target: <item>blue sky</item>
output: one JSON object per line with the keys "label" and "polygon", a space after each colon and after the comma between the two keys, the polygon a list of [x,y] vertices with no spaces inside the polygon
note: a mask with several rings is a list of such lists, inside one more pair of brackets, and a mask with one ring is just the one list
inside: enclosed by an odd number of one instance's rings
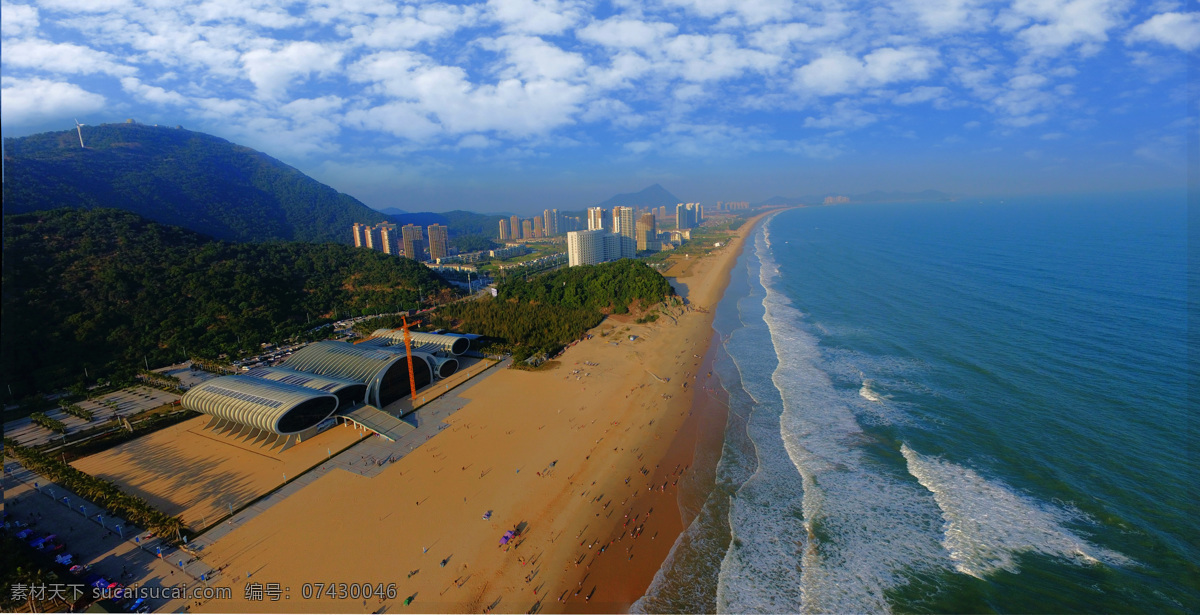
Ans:
{"label": "blue sky", "polygon": [[1195,2],[1160,0],[894,0],[885,2],[760,0],[489,0],[485,2],[385,2],[373,0],[40,0],[5,0],[2,5],[2,120],[4,137],[71,128],[75,117],[92,124],[133,119],[208,132],[264,151],[377,208],[533,211],[544,207],[577,208],[658,182],[685,200],[761,200],[771,196],[935,188],[970,196],[1182,187],[1185,181],[1186,139],[1197,132],[1195,100],[1189,106],[1185,71],[1200,47],[1200,19]]}

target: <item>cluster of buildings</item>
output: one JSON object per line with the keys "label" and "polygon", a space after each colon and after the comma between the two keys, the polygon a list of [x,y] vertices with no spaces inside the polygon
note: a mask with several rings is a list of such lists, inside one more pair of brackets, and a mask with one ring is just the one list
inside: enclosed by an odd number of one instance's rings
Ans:
{"label": "cluster of buildings", "polygon": [[449,256],[448,226],[433,224],[428,227],[428,242],[423,227],[411,224],[400,227],[393,223],[381,223],[373,226],[356,222],[352,227],[353,238],[355,247],[370,249],[419,261],[435,260]]}
{"label": "cluster of buildings", "polygon": [[702,206],[698,203],[681,203],[676,206],[676,229],[672,231],[663,231],[658,228],[658,217],[665,217],[666,210],[664,206],[637,214],[632,207],[614,207],[611,212],[601,207],[594,207],[587,210],[588,230],[567,232],[568,260],[570,266],[591,265],[635,256],[640,251],[670,249],[690,238],[690,229],[698,227],[703,220]]}
{"label": "cluster of buildings", "polygon": [[499,221],[499,240],[504,241],[510,241],[536,239],[559,236],[563,233],[581,229],[581,223],[579,218],[560,214],[558,209],[545,209],[542,216],[535,216],[529,219],[523,219],[515,215]]}
{"label": "cluster of buildings", "polygon": [[841,204],[849,203],[850,201],[849,197],[845,196],[827,196],[824,200],[824,205]]}
{"label": "cluster of buildings", "polygon": [[748,201],[736,201],[738,202],[729,201],[723,202],[719,200],[716,204],[716,211],[732,211],[749,209],[750,205]]}

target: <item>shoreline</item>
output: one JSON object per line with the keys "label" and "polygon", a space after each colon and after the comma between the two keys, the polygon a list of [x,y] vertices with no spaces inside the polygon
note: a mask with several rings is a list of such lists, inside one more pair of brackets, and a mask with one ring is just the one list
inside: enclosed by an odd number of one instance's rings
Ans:
{"label": "shoreline", "polygon": [[[645,592],[687,522],[679,503],[679,487],[689,488],[697,443],[712,445],[715,422],[723,436],[724,421],[697,422],[696,416],[712,416],[710,395],[698,394],[713,350],[713,316],[745,241],[761,219],[761,215],[746,221],[725,248],[684,266],[690,306],[654,323],[639,324],[611,318],[592,331],[593,337],[565,351],[557,368],[544,372],[505,370],[491,374],[461,395],[467,402],[435,437],[371,479],[341,471],[328,473],[215,543],[202,554],[209,567],[230,569],[214,583],[232,588],[232,600],[191,603],[192,611],[233,612],[534,612],[623,612]],[[395,583],[396,598],[347,600],[334,597],[296,595],[306,583]],[[278,601],[247,601],[242,595],[251,583],[282,583],[293,595]],[[519,539],[501,546],[500,536],[508,529],[521,529]]]}
{"label": "shoreline", "polygon": [[[664,509],[669,517],[652,540],[656,543],[646,557],[622,562],[612,559],[600,560],[592,569],[592,579],[606,585],[613,584],[624,590],[615,602],[626,606],[618,612],[628,612],[633,603],[645,595],[680,537],[696,517],[715,486],[717,464],[720,460],[728,417],[728,397],[713,369],[718,347],[721,342],[712,327],[717,305],[724,296],[729,284],[733,268],[745,248],[745,238],[751,235],[766,214],[761,214],[746,221],[738,231],[736,248],[723,260],[715,282],[719,290],[713,302],[705,307],[708,311],[704,320],[709,330],[706,348],[696,373],[696,390],[692,392],[690,406],[685,419],[662,459],[658,463],[659,469],[650,481],[651,485],[678,477],[681,487],[671,496],[654,498],[651,507],[656,513]],[[570,612],[603,613],[609,610],[586,605]],[[683,475],[674,475],[675,467],[687,467]]]}

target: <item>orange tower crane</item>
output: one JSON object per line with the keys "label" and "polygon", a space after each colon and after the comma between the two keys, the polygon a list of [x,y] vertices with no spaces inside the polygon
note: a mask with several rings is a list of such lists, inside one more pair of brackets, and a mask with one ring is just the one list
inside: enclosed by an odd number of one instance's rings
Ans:
{"label": "orange tower crane", "polygon": [[416,404],[416,390],[411,341],[409,333],[409,326],[406,317],[402,316],[403,328],[403,336],[407,357],[409,379],[411,388],[411,397],[414,409]]}

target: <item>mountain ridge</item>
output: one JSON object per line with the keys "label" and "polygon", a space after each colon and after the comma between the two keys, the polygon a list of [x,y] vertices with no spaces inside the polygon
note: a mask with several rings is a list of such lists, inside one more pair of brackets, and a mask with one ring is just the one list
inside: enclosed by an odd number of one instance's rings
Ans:
{"label": "mountain ridge", "polygon": [[890,191],[877,190],[855,195],[846,195],[832,192],[816,195],[808,195],[801,197],[791,197],[775,196],[751,205],[756,207],[761,206],[796,205],[818,205],[823,204],[825,198],[833,196],[848,196],[850,203],[874,203],[924,201],[951,201],[957,199],[954,195],[936,190],[930,189],[918,192]]}
{"label": "mountain ridge", "polygon": [[85,209],[112,208],[125,210],[164,224],[179,226],[217,239],[246,242],[287,241],[350,243],[353,222],[374,223],[388,221],[388,216],[266,154],[206,133],[130,122],[82,127],[85,148],[80,147],[77,133],[69,130],[5,139],[5,181],[3,187],[3,212],[9,214],[69,207]]}
{"label": "mountain ridge", "polygon": [[654,208],[661,206],[672,207],[682,201],[669,192],[659,184],[656,183],[640,191],[631,193],[620,193],[596,205],[608,209],[619,206]]}

